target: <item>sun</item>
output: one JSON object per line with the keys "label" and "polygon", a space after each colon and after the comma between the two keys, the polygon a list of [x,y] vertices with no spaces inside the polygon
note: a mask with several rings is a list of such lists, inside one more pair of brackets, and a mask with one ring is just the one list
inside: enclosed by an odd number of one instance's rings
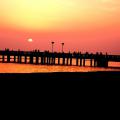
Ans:
{"label": "sun", "polygon": [[28,42],[33,42],[33,40],[34,39],[30,38],[29,37]]}

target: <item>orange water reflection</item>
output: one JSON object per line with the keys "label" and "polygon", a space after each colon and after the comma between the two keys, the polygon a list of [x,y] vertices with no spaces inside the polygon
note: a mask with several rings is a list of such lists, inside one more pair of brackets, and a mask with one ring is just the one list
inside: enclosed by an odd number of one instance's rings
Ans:
{"label": "orange water reflection", "polygon": [[21,64],[5,63],[0,63],[0,73],[26,73],[41,72],[82,72],[97,71],[120,71],[120,68],[115,69],[111,68],[100,68],[88,67],[72,66],[55,66],[39,65],[35,65],[25,64]]}

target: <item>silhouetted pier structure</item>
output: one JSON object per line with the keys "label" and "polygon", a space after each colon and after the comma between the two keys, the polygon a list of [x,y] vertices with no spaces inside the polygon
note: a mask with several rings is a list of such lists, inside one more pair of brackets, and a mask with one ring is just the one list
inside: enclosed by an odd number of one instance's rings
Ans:
{"label": "silhouetted pier structure", "polygon": [[120,55],[110,55],[99,53],[94,54],[90,54],[87,52],[84,54],[83,54],[79,52],[70,53],[55,53],[57,52],[52,53],[48,51],[42,52],[38,51],[40,50],[28,51],[19,51],[21,50],[15,51],[11,51],[8,49],[4,50],[0,50],[0,62],[5,63],[18,63],[31,64],[52,65],[61,65],[72,66],[73,64],[73,60],[77,61],[76,62],[75,66],[86,66],[86,61],[89,60],[90,60],[90,66],[93,67],[108,67],[108,62],[120,62]]}

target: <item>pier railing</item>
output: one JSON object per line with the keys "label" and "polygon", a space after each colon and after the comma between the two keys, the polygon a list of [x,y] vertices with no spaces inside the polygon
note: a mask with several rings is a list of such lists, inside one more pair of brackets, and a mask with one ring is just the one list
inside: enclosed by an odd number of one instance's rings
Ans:
{"label": "pier railing", "polygon": [[108,62],[120,62],[120,55],[109,55],[100,53],[92,54],[87,53],[89,52],[84,53],[84,54],[80,52],[66,53],[58,53],[56,52],[52,53],[48,51],[42,52],[38,51],[40,50],[28,51],[19,51],[21,50],[15,51],[11,51],[8,49],[4,50],[0,50],[0,62],[5,63],[16,63],[33,64],[50,65],[68,65],[72,66],[73,64],[73,59],[75,60],[76,64],[76,66],[85,66],[88,59],[90,60],[90,66],[93,67],[108,67]]}

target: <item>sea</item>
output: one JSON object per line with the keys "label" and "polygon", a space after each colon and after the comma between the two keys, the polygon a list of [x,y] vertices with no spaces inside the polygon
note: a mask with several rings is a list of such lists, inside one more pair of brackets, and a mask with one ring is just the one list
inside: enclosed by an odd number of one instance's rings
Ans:
{"label": "sea", "polygon": [[108,68],[92,67],[88,67],[90,66],[89,63],[90,65],[89,60],[87,63],[86,61],[86,65],[85,67],[77,66],[76,67],[75,62],[74,60],[73,66],[64,66],[60,65],[62,66],[54,65],[40,65],[30,64],[26,64],[10,63],[0,63],[0,73],[45,73],[60,72],[89,72],[104,71],[120,71],[120,62],[109,62],[109,66]]}

